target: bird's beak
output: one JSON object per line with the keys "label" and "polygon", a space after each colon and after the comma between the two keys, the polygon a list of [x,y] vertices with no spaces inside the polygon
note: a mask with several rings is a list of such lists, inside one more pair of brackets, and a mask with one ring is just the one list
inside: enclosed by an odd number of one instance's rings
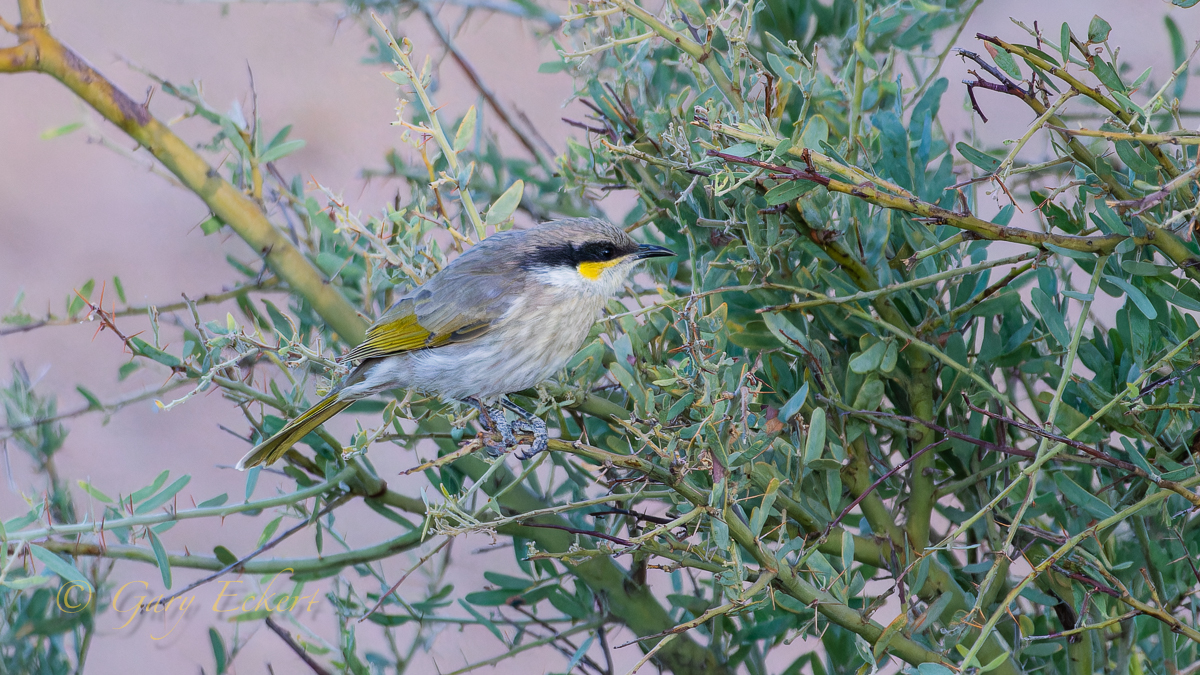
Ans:
{"label": "bird's beak", "polygon": [[633,257],[637,260],[659,257],[672,257],[676,256],[675,252],[668,248],[660,246],[645,244],[641,244]]}

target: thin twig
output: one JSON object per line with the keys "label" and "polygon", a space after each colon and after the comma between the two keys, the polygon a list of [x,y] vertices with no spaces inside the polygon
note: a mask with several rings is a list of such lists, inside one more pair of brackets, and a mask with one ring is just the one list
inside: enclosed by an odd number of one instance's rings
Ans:
{"label": "thin twig", "polygon": [[746,589],[739,599],[721,606],[709,609],[693,619],[656,634],[639,637],[616,646],[617,649],[642,642],[654,640],[676,634],[682,633],[702,625],[715,617],[727,614],[735,610],[741,609],[751,604],[754,597],[776,578],[777,574],[773,572],[768,572],[759,576],[759,577],[750,588]]}
{"label": "thin twig", "polygon": [[376,604],[358,620],[360,623],[368,618],[379,609],[387,598],[398,589],[401,584],[414,572],[451,542],[453,538],[447,537],[436,547],[426,555],[421,558],[416,564],[404,573],[401,577],[387,592],[382,594]]}
{"label": "thin twig", "polygon": [[284,641],[300,659],[304,661],[317,675],[333,675],[330,671],[326,669],[314,660],[301,645],[296,642],[287,631],[280,626],[269,616],[265,620],[266,625]]}
{"label": "thin twig", "polygon": [[264,544],[252,552],[221,569],[164,598],[143,606],[143,611],[150,611],[154,607],[167,604],[176,598],[212,581],[235,569],[239,568],[262,553],[272,548],[292,535],[304,529],[313,522],[350,499],[351,495],[344,495],[328,503],[315,518],[303,520]]}
{"label": "thin twig", "polygon": [[[947,439],[943,439],[926,445],[906,459],[882,475],[840,512],[838,516],[829,523],[821,534],[821,539],[825,540],[829,534],[851,510],[863,501],[882,483],[928,451],[944,443]],[[922,422],[916,418],[910,418],[915,421]]]}
{"label": "thin twig", "polygon": [[483,82],[482,78],[463,52],[457,46],[436,17],[430,5],[422,1],[419,6],[438,39],[447,51],[454,59],[480,94],[488,103],[498,116],[533,157],[544,167],[550,167],[549,161],[525,131],[521,129],[512,116],[487,85]]}
{"label": "thin twig", "polygon": [[1030,425],[981,408],[972,404],[964,391],[963,396],[966,404],[971,410],[1005,423],[1014,425],[1030,433],[1054,442],[1075,448],[1114,467],[1133,474],[1150,481],[1158,486],[1176,493],[1188,500],[1195,507],[1200,508],[1200,496],[1177,483],[1149,473],[1135,464],[1119,459],[1088,445],[1064,436],[1048,432],[1034,425]]}
{"label": "thin twig", "polygon": [[562,530],[573,534],[589,536],[600,538],[625,546],[630,547],[634,546],[633,542],[617,537],[593,530],[580,529],[571,527],[553,524],[523,522],[521,525],[527,527],[541,528]]}

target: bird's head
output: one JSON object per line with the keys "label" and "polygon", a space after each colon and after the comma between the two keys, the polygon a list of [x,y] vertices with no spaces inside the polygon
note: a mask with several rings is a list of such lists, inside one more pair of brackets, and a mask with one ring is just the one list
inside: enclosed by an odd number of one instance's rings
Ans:
{"label": "bird's head", "polygon": [[656,257],[670,257],[676,255],[672,250],[660,246],[637,243],[621,228],[602,220],[590,218],[579,218],[551,222],[526,231],[522,246],[522,267],[541,283],[590,295],[613,296],[619,291],[635,266],[643,260]]}

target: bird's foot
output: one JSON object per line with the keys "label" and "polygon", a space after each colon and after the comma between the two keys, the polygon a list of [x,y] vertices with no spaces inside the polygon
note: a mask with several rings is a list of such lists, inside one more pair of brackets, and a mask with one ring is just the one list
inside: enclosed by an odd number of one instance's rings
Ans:
{"label": "bird's foot", "polygon": [[546,423],[541,419],[509,401],[503,400],[502,405],[517,414],[521,419],[513,422],[512,426],[522,432],[532,434],[534,438],[531,446],[526,450],[521,450],[516,453],[517,458],[523,460],[531,459],[548,448],[548,432]]}
{"label": "bird's foot", "polygon": [[513,426],[507,419],[503,409],[497,407],[484,409],[480,419],[484,422],[486,428],[499,434],[501,441],[500,445],[489,443],[485,444],[485,448],[489,455],[497,457],[516,447],[517,443],[513,430]]}

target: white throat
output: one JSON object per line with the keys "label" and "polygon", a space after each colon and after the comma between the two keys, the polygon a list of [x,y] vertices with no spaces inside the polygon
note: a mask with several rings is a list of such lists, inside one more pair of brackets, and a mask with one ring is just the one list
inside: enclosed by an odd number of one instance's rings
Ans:
{"label": "white throat", "polygon": [[576,269],[565,266],[540,266],[532,269],[528,272],[540,282],[547,285],[582,295],[600,296],[606,298],[615,296],[621,291],[631,269],[639,261],[631,260],[606,268],[596,280],[586,278]]}

